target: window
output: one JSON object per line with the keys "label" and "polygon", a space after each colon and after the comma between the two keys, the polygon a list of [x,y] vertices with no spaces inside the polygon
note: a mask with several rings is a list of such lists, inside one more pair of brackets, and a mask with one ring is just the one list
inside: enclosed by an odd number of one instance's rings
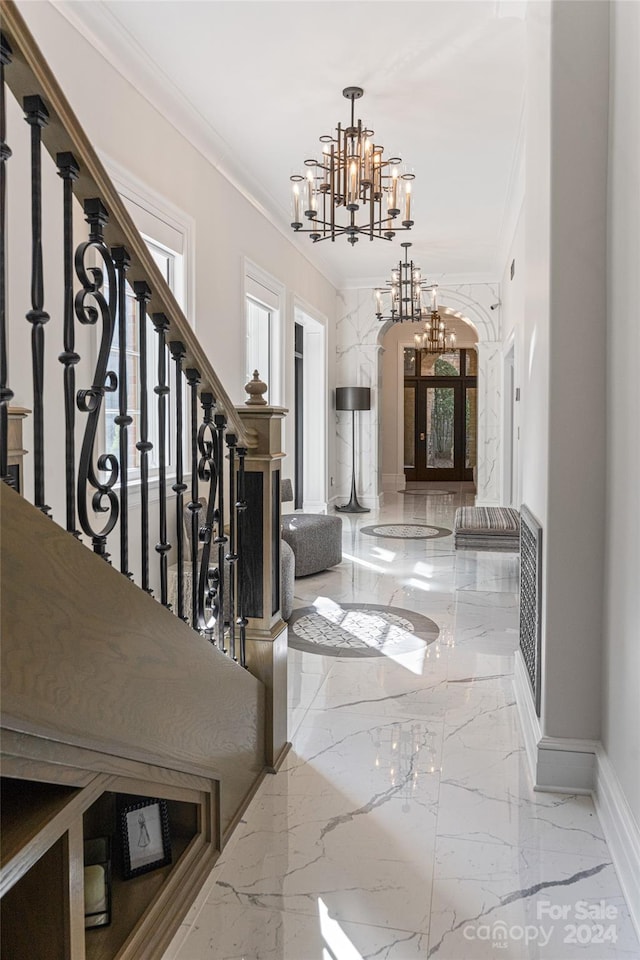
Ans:
{"label": "window", "polygon": [[[271,345],[272,312],[268,307],[247,295],[246,308],[246,367],[245,374],[248,381],[252,378],[254,370],[258,370],[261,377],[271,389],[272,377]],[[269,390],[265,397],[269,401]]]}
{"label": "window", "polygon": [[[135,445],[140,439],[140,346],[137,302],[132,288],[126,285],[127,398],[128,412],[133,421],[127,430],[128,464],[128,481],[134,481],[140,478],[140,453]],[[157,380],[158,356],[158,337],[151,322],[148,318],[146,328],[148,437],[153,446],[148,459],[151,477],[159,468],[158,446],[158,403],[154,390]],[[152,256],[171,289],[175,288],[176,274],[181,270],[181,257],[175,252],[143,235]],[[117,391],[105,393],[105,448],[108,453],[119,454],[119,429],[115,421],[119,411],[119,395]],[[172,411],[176,387],[174,365],[167,350],[166,367],[168,380],[171,390],[169,395],[167,425],[172,422]],[[119,339],[119,315],[117,316],[109,360],[108,369],[118,373],[120,360]],[[172,430],[166,429],[166,466],[169,470],[174,462]]]}
{"label": "window", "polygon": [[247,381],[252,378],[254,370],[258,370],[261,379],[266,383],[268,388],[265,398],[268,403],[276,405],[283,403],[283,349],[282,320],[284,311],[285,287],[256,265],[245,261],[245,324],[246,334],[245,357],[245,373]]}

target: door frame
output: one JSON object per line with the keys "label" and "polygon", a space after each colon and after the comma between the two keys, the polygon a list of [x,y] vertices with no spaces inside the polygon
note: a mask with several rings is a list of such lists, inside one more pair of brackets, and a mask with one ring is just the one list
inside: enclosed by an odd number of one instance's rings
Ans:
{"label": "door frame", "polygon": [[327,319],[296,295],[294,299],[294,323],[303,327],[303,416],[302,420],[304,437],[302,461],[303,477],[303,492],[302,509],[309,512],[327,512],[327,465],[328,461],[327,434],[328,378]]}
{"label": "door frame", "polygon": [[[465,467],[466,447],[466,389],[475,388],[477,397],[477,373],[473,375],[414,377],[407,377],[404,373],[404,349],[410,345],[403,345],[400,355],[403,361],[402,374],[403,414],[404,412],[404,388],[411,384],[415,385],[415,464],[413,468],[407,468],[404,464],[404,448],[402,452],[402,460],[404,468],[405,482],[456,481],[473,481],[473,467]],[[440,387],[454,389],[454,467],[427,468],[426,446],[420,449],[419,444],[427,442],[426,405],[427,390]],[[469,348],[456,348],[465,352],[465,372],[466,370],[466,354],[470,352]],[[418,436],[424,432],[425,440],[421,441]],[[424,451],[424,466],[419,460]],[[401,439],[404,445],[404,429]]]}

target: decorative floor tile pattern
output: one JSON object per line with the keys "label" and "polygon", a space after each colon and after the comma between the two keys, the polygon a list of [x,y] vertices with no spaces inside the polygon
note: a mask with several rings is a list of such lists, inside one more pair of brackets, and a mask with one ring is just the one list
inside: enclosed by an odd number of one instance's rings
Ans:
{"label": "decorative floor tile pattern", "polygon": [[424,525],[422,524],[408,524],[389,524],[373,525],[361,528],[360,533],[370,536],[392,539],[432,539],[450,536],[452,533],[452,529]]}
{"label": "decorative floor tile pattern", "polygon": [[[409,650],[374,643],[377,657],[334,656],[339,646],[296,649],[293,635],[289,655],[289,733],[293,746],[278,774],[265,780],[166,955],[164,960],[531,960],[640,960],[640,949],[590,797],[535,793],[532,788],[512,691],[513,654],[517,647],[517,557],[495,554],[455,554],[446,538],[380,540],[362,534],[362,518],[344,516],[343,521],[343,562],[328,572],[296,582],[297,622],[332,603],[348,616],[356,609],[376,615],[383,609],[391,615],[384,629],[405,631],[416,615],[437,624],[438,636]],[[398,496],[375,518],[380,524],[448,526],[456,506],[473,501],[467,487],[460,484],[452,497]],[[602,913],[601,920],[584,917],[589,910]]]}
{"label": "decorative floor tile pattern", "polygon": [[410,611],[370,604],[335,603],[324,598],[313,606],[294,611],[289,621],[289,645],[298,650],[332,656],[369,657],[396,655],[418,651],[436,639],[439,633],[437,625],[430,619]]}

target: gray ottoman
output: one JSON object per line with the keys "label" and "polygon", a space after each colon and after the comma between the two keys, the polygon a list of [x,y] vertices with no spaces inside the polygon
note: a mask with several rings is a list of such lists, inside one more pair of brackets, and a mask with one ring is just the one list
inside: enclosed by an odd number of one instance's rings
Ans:
{"label": "gray ottoman", "polygon": [[283,620],[287,621],[290,617],[293,609],[294,593],[295,560],[293,552],[288,543],[282,538],[280,543],[281,557],[281,613]]}
{"label": "gray ottoman", "polygon": [[318,514],[308,514],[294,513],[282,517],[282,537],[290,546],[295,556],[295,578],[317,573],[342,561],[342,521],[340,517]]}

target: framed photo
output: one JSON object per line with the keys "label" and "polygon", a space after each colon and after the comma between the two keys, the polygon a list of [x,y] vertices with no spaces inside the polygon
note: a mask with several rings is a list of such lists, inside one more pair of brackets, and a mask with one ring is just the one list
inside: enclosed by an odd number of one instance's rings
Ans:
{"label": "framed photo", "polygon": [[101,837],[84,841],[84,892],[85,914],[85,928],[95,928],[109,925],[111,921],[111,864],[110,837]]}
{"label": "framed photo", "polygon": [[167,805],[166,801],[158,799],[143,799],[121,807],[120,820],[123,850],[123,878],[127,880],[171,863],[171,851]]}

